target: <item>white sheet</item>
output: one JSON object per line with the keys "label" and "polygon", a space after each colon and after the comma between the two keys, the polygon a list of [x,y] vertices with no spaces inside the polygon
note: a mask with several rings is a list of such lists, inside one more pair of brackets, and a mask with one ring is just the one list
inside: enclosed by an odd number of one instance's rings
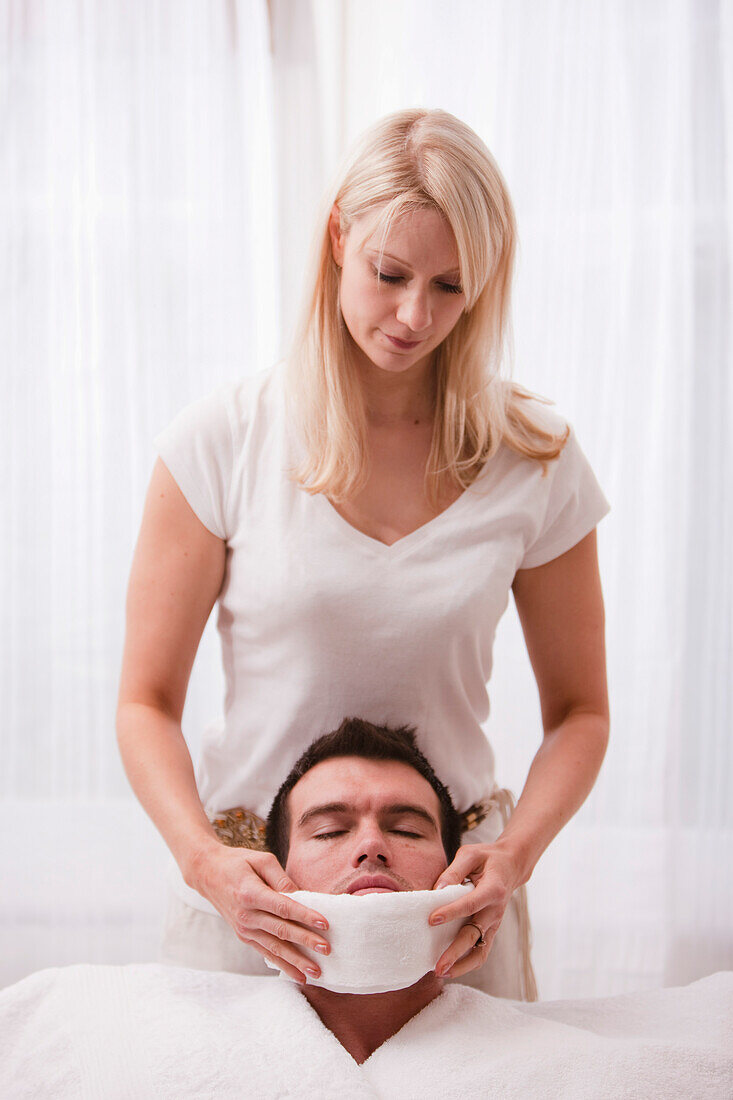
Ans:
{"label": "white sheet", "polygon": [[0,992],[0,1094],[3,1100],[82,1097],[109,1100],[185,1100],[196,1097],[311,1100],[385,1098],[392,1100],[483,1100],[487,1097],[580,1100],[625,1098],[730,1098],[733,1090],[733,972],[720,972],[684,987],[592,1000],[525,1003],[494,998],[460,984],[448,984],[442,994],[359,1067],[320,1021],[296,986],[276,980],[145,964],[120,967],[83,965],[41,971]]}

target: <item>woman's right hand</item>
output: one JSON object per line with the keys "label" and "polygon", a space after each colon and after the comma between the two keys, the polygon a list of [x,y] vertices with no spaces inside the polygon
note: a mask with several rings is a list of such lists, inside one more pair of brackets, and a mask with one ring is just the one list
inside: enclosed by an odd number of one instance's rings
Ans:
{"label": "woman's right hand", "polygon": [[270,853],[226,846],[217,841],[197,862],[196,870],[189,883],[208,899],[231,926],[240,940],[249,945],[301,984],[305,984],[307,977],[320,978],[320,969],[314,961],[297,949],[298,943],[325,954],[330,953],[330,946],[323,934],[329,923],[321,914],[283,896],[283,892],[300,889],[287,874],[275,856]]}

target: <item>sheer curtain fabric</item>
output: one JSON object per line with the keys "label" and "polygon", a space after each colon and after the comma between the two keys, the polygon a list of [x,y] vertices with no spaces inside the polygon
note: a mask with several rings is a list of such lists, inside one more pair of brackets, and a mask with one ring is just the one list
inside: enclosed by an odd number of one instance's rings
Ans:
{"label": "sheer curtain fabric", "polygon": [[[124,592],[157,433],[188,400],[279,358],[293,323],[316,205],[345,147],[372,120],[407,105],[441,106],[473,125],[497,158],[515,202],[520,237],[514,305],[515,379],[545,395],[571,420],[613,509],[598,529],[605,604],[612,729],[607,757],[589,800],[543,856],[528,887],[536,973],[542,998],[587,997],[685,983],[733,965],[732,753],[733,494],[730,258],[733,232],[733,5],[730,0],[651,2],[472,0],[449,6],[429,0],[288,0],[133,4],[64,2],[10,4],[0,39],[5,135],[0,151],[4,287],[0,318],[4,364],[2,505],[12,533],[5,543],[1,679],[5,716],[1,816],[4,893],[0,916],[12,950],[3,954],[0,982],[69,961],[135,961],[154,956],[167,851],[127,788],[115,745],[114,714],[124,622]],[[496,753],[498,782],[519,794],[542,734],[537,692],[512,603],[497,631],[488,734]],[[221,676],[210,622],[195,667],[183,722],[190,745],[221,707]]]}

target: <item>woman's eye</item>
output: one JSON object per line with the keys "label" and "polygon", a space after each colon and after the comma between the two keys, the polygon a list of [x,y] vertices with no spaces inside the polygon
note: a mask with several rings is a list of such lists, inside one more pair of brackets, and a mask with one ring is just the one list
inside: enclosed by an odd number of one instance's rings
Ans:
{"label": "woman's eye", "polygon": [[[390,275],[380,272],[375,269],[375,275],[378,282],[383,281],[393,285],[403,280],[403,276]],[[455,294],[463,293],[461,285],[455,285],[441,282],[440,286],[444,291]]]}
{"label": "woman's eye", "polygon": [[397,283],[404,277],[400,276],[394,276],[385,274],[375,270],[375,274],[378,281],[384,281],[390,283]]}

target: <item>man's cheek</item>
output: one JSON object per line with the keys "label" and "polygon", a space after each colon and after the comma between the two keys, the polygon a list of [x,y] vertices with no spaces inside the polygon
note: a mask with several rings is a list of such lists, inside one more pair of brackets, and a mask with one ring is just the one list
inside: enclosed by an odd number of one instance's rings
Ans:
{"label": "man's cheek", "polygon": [[309,855],[299,854],[288,859],[288,863],[285,869],[287,873],[298,885],[303,890],[321,891],[329,860],[324,859],[324,852],[318,851]]}
{"label": "man's cheek", "polygon": [[318,858],[311,863],[309,870],[309,875],[313,884],[313,889],[324,892],[328,892],[330,885],[338,879],[338,868],[331,852],[330,858],[328,852],[320,852]]}

